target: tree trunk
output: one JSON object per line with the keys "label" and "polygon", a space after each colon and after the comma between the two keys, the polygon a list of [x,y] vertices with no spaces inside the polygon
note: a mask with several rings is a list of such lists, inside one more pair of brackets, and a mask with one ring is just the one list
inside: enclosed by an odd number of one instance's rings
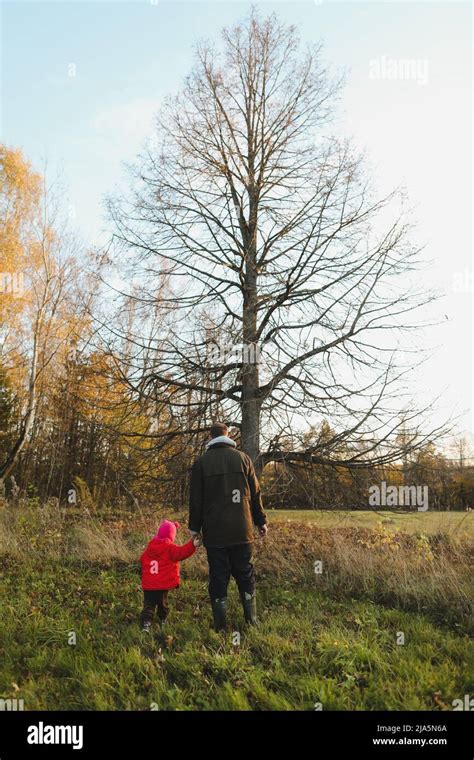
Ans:
{"label": "tree trunk", "polygon": [[256,468],[260,471],[260,418],[261,404],[259,396],[259,384],[257,332],[258,306],[257,240],[258,216],[258,195],[255,184],[255,138],[250,101],[247,107],[247,135],[248,169],[247,189],[249,205],[248,222],[241,227],[245,251],[245,274],[242,311],[243,321],[242,387],[241,402],[241,432],[242,448],[251,458]]}
{"label": "tree trunk", "polygon": [[241,441],[242,450],[250,456],[255,466],[256,470],[261,471],[260,452],[260,404],[255,395],[253,383],[249,381],[248,386],[247,393],[242,395]]}
{"label": "tree trunk", "polygon": [[4,462],[0,466],[0,481],[4,481],[12,472],[17,462],[18,458],[26,443],[35,419],[36,409],[37,371],[38,349],[38,336],[37,332],[39,328],[40,319],[38,318],[36,326],[36,332],[34,341],[33,352],[29,383],[28,396],[28,404],[25,416],[20,428],[19,434],[15,443]]}

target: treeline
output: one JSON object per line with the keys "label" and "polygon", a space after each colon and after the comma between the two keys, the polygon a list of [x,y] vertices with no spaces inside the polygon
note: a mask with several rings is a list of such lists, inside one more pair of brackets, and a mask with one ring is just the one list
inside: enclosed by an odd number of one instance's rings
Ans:
{"label": "treeline", "polygon": [[[190,465],[203,449],[207,435],[203,419],[201,433],[190,435],[184,432],[187,423],[185,410],[181,420],[168,418],[165,407],[152,410],[131,395],[127,384],[121,381],[110,356],[94,353],[86,358],[74,353],[64,355],[64,362],[56,367],[56,375],[50,374],[39,395],[35,421],[28,444],[19,457],[14,472],[4,483],[6,496],[12,499],[35,498],[40,502],[54,497],[61,503],[99,509],[103,506],[133,508],[157,503],[176,508],[186,503]],[[368,509],[369,487],[384,481],[389,486],[427,486],[429,495],[429,508],[437,510],[463,510],[474,506],[474,469],[465,458],[465,443],[459,441],[457,458],[448,459],[431,444],[415,452],[403,462],[380,467],[352,469],[306,463],[285,462],[283,450],[281,461],[268,464],[261,475],[265,502],[267,508]],[[21,397],[13,390],[8,371],[0,371],[1,456],[5,457],[18,433]],[[333,435],[327,422],[312,431],[312,435]],[[238,441],[238,428],[232,432]]]}
{"label": "treeline", "polygon": [[[428,446],[412,461],[400,465],[394,464],[383,468],[349,470],[344,468],[298,464],[271,464],[266,468],[263,479],[267,506],[272,508],[327,509],[368,509],[370,489],[382,483],[386,483],[386,490],[394,486],[397,490],[416,487],[427,488],[429,510],[466,510],[474,507],[474,467],[459,462],[447,459],[432,446]],[[417,509],[415,505],[391,504],[389,500],[381,509]]]}

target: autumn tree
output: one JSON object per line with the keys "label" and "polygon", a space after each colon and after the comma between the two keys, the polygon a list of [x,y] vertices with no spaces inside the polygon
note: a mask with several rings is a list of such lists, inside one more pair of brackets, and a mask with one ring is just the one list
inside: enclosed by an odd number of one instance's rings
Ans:
{"label": "autumn tree", "polygon": [[5,370],[0,364],[0,457],[4,458],[11,446],[14,427],[14,395],[9,376]]}
{"label": "autumn tree", "polygon": [[[274,16],[261,19],[255,10],[245,22],[223,32],[221,46],[203,42],[198,46],[195,65],[179,94],[169,99],[157,118],[157,128],[135,168],[132,195],[110,201],[117,260],[131,260],[142,287],[136,298],[143,308],[153,309],[156,282],[166,275],[169,284],[163,333],[154,341],[154,366],[129,378],[141,392],[166,398],[179,409],[186,402],[202,422],[219,416],[239,428],[241,445],[260,468],[268,462],[283,460],[360,467],[394,461],[403,453],[396,436],[403,425],[414,448],[436,434],[423,428],[426,409],[415,408],[402,392],[407,370],[414,366],[411,344],[403,340],[419,323],[413,312],[433,298],[412,282],[419,260],[418,251],[409,241],[409,226],[400,209],[398,193],[377,199],[365,175],[364,163],[347,142],[330,135],[339,86],[323,63],[320,45],[302,49],[295,27],[287,27]],[[328,419],[334,432],[331,439],[305,445],[303,438],[308,423]]]}
{"label": "autumn tree", "polygon": [[36,418],[41,385],[45,385],[48,368],[53,366],[59,351],[66,346],[75,328],[74,319],[69,319],[68,299],[77,274],[74,258],[75,241],[68,235],[60,218],[56,201],[49,195],[42,177],[34,171],[21,152],[0,145],[0,224],[2,283],[0,295],[0,360],[15,390],[15,401],[19,414],[11,445],[0,462],[0,482],[12,473],[22,452],[30,442]]}

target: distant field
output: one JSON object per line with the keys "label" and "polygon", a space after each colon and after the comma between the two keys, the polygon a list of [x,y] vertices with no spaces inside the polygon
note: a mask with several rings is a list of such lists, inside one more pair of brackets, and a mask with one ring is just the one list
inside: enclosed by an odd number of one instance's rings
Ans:
{"label": "distant field", "polygon": [[349,526],[372,527],[382,522],[389,528],[399,529],[409,533],[423,532],[429,534],[440,532],[445,532],[474,538],[474,512],[418,512],[397,514],[389,511],[368,510],[364,511],[322,510],[268,510],[269,521],[280,521],[289,520],[298,522],[311,521],[321,527]]}

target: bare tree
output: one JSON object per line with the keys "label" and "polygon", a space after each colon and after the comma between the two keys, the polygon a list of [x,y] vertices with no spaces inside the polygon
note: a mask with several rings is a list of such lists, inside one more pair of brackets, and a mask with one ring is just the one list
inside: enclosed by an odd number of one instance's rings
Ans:
{"label": "bare tree", "polygon": [[[302,50],[296,30],[281,23],[274,15],[262,20],[254,10],[246,22],[223,32],[221,47],[203,43],[198,46],[195,66],[179,95],[170,98],[158,117],[156,131],[134,171],[135,181],[132,197],[110,200],[110,211],[116,226],[115,241],[122,260],[127,251],[142,286],[139,299],[144,308],[154,305],[153,283],[166,275],[170,290],[163,302],[167,322],[154,347],[154,367],[134,379],[140,393],[159,393],[177,408],[194,407],[197,420],[220,416],[240,429],[241,444],[259,468],[273,460],[337,463],[351,468],[386,463],[398,458],[406,447],[422,445],[437,433],[422,428],[423,411],[410,406],[404,385],[407,369],[413,366],[413,346],[402,338],[418,325],[411,316],[414,309],[428,303],[433,296],[417,289],[409,275],[418,265],[419,253],[408,240],[409,227],[400,208],[397,192],[376,200],[364,175],[364,162],[347,143],[328,134],[340,85],[323,66],[320,45]],[[303,428],[327,418],[335,432],[331,439],[305,445]],[[406,434],[401,448],[397,434],[402,427]]]}

